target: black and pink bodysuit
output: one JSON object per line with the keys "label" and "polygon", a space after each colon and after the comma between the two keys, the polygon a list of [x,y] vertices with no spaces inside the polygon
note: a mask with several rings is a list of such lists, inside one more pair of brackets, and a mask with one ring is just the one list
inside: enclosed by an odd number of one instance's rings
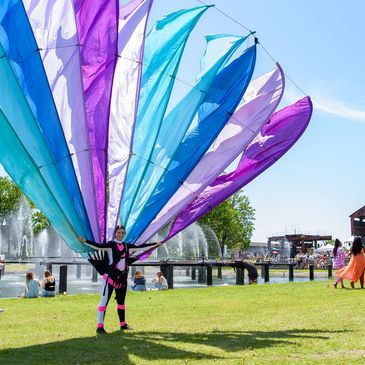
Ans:
{"label": "black and pink bodysuit", "polygon": [[102,297],[98,307],[97,324],[97,328],[104,328],[104,319],[107,306],[114,289],[116,295],[118,316],[119,316],[120,325],[122,329],[126,327],[125,314],[125,300],[127,288],[128,266],[131,262],[129,255],[129,248],[142,248],[156,245],[156,243],[150,243],[137,246],[115,240],[104,244],[97,243],[87,240],[85,244],[97,251],[101,251],[103,255],[99,255],[98,260],[94,257],[90,256],[90,262],[102,277]]}

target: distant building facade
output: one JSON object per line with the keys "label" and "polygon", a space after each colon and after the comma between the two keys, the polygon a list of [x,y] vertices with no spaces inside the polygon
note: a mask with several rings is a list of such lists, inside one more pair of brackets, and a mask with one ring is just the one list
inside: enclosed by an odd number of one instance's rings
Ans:
{"label": "distant building facade", "polygon": [[362,238],[362,242],[364,243],[365,235],[365,206],[364,206],[359,209],[350,215],[351,229],[351,235],[354,236],[359,236]]}
{"label": "distant building facade", "polygon": [[250,244],[243,252],[243,253],[247,253],[254,256],[257,255],[261,255],[265,256],[269,251],[268,247],[267,242],[250,242]]}

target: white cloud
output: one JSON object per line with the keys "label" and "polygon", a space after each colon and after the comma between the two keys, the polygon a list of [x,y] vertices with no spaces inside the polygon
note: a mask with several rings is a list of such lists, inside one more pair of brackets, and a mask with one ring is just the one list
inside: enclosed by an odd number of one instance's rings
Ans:
{"label": "white cloud", "polygon": [[317,96],[313,101],[314,107],[318,110],[347,119],[354,120],[362,122],[365,122],[365,110],[361,110],[354,107],[336,99],[328,98]]}
{"label": "white cloud", "polygon": [[[312,90],[309,94],[312,100],[314,109],[322,112],[337,116],[338,117],[355,121],[365,122],[365,110],[359,109],[354,106],[342,101],[335,98],[325,92],[315,91]],[[292,103],[301,98],[300,94],[292,90],[288,90],[285,96],[288,103]]]}

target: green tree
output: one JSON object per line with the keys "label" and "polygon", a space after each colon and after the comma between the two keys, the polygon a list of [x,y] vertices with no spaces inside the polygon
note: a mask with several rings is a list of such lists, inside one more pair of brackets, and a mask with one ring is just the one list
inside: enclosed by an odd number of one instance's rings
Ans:
{"label": "green tree", "polygon": [[5,177],[0,177],[0,218],[2,219],[8,214],[12,212],[16,207],[20,200],[22,196],[22,192],[20,190],[9,178]]}
{"label": "green tree", "polygon": [[50,224],[48,220],[44,214],[39,210],[37,208],[33,202],[29,199],[27,198],[28,203],[31,209],[31,220],[32,230],[35,235],[39,233],[50,226]]}
{"label": "green tree", "polygon": [[239,192],[238,192],[215,208],[205,216],[198,221],[201,223],[210,226],[217,236],[221,246],[227,245],[228,248],[232,248],[243,249],[249,245],[254,229],[254,215],[255,211],[251,206],[248,197]]}
{"label": "green tree", "polygon": [[50,225],[48,220],[43,213],[42,213],[38,210],[36,210],[32,212],[31,218],[32,224],[32,228],[33,232],[35,235],[48,228],[49,226]]}

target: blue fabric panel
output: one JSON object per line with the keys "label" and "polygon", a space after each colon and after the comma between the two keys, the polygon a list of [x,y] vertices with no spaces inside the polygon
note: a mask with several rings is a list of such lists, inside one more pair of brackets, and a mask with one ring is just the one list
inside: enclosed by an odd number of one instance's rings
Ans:
{"label": "blue fabric panel", "polygon": [[2,0],[0,6],[0,41],[3,46],[29,105],[35,118],[38,122],[44,138],[51,153],[53,160],[74,207],[87,233],[87,237],[93,237],[89,221],[80,190],[69,151],[64,136],[62,128],[54,102],[35,39],[24,8],[21,0]]}

